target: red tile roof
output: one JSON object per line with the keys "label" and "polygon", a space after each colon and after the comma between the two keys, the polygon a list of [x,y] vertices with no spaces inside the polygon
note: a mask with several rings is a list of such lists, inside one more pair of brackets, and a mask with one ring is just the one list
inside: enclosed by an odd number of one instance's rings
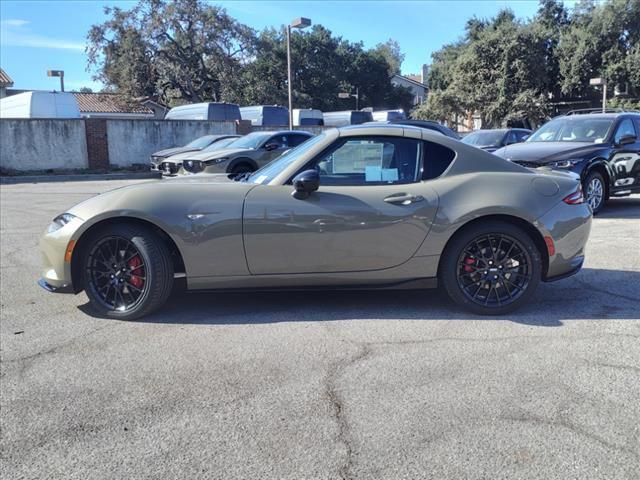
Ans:
{"label": "red tile roof", "polygon": [[122,95],[111,93],[89,93],[73,92],[79,107],[80,113],[112,113],[135,114],[145,114],[154,115],[153,110],[137,102],[129,101],[125,100]]}
{"label": "red tile roof", "polygon": [[0,86],[6,87],[10,87],[13,86],[13,81],[9,75],[1,68],[0,69]]}

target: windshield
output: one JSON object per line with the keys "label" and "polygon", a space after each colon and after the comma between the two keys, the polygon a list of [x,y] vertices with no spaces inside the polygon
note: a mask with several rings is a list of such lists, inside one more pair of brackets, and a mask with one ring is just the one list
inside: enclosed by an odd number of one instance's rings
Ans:
{"label": "windshield", "polygon": [[186,145],[186,147],[200,148],[201,149],[207,147],[215,137],[211,135],[206,135],[208,136],[203,136],[196,139]]}
{"label": "windshield", "polygon": [[322,133],[305,141],[296,147],[286,152],[276,159],[250,175],[247,179],[248,182],[259,184],[263,184],[268,183],[272,180],[282,171],[299,158],[299,156],[303,154],[325,139],[326,134]]}
{"label": "windshield", "polygon": [[226,147],[230,144],[238,139],[238,137],[229,137],[231,138],[226,138],[215,142],[203,150],[205,152],[213,151],[221,149]]}
{"label": "windshield", "polygon": [[497,130],[495,131],[479,131],[471,133],[465,136],[462,140],[462,142],[470,145],[479,146],[495,146],[499,145],[501,141],[505,134],[505,130]]}
{"label": "windshield", "polygon": [[572,116],[559,118],[551,121],[541,127],[527,139],[527,142],[579,142],[600,143],[604,141],[613,123],[613,119],[603,118],[589,118],[586,116]]}
{"label": "windshield", "polygon": [[242,137],[238,138],[227,146],[229,148],[244,148],[255,149],[259,147],[264,140],[271,136],[274,132],[253,132]]}

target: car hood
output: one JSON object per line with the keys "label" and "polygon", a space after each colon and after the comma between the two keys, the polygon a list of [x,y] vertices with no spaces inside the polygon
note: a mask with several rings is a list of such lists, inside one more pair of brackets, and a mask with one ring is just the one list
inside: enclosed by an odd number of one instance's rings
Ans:
{"label": "car hood", "polygon": [[182,146],[180,147],[176,147],[164,149],[156,152],[152,154],[152,157],[156,157],[165,158],[174,155],[186,152],[192,152],[202,150],[199,148]]}
{"label": "car hood", "polygon": [[603,144],[596,144],[588,142],[524,142],[507,146],[499,149],[492,153],[496,155],[511,161],[523,161],[541,164],[562,160],[569,158],[579,158],[587,156],[603,148]]}
{"label": "car hood", "polygon": [[241,205],[247,192],[257,185],[250,183],[233,181],[225,174],[198,174],[198,175],[143,182],[115,189],[93,197],[71,208],[68,212],[86,221],[97,217],[119,215],[123,215],[154,220],[168,217],[182,217],[193,210],[193,205],[206,201],[208,208],[216,208],[217,204],[229,202]]}
{"label": "car hood", "polygon": [[246,148],[230,148],[226,149],[223,149],[212,151],[191,153],[185,156],[183,160],[197,160],[204,161],[219,158],[231,156],[236,156],[239,154],[251,152],[255,151],[254,149]]}

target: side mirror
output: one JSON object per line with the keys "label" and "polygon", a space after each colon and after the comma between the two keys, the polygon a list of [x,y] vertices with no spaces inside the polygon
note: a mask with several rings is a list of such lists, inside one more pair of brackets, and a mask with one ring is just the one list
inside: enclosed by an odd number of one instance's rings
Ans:
{"label": "side mirror", "polygon": [[632,144],[636,142],[637,138],[635,135],[630,134],[622,136],[618,141],[617,144],[619,145],[623,145]]}
{"label": "side mirror", "polygon": [[263,147],[268,151],[272,151],[280,147],[279,146],[277,143],[268,143]]}
{"label": "side mirror", "polygon": [[308,198],[311,193],[319,189],[320,179],[318,171],[314,170],[307,170],[300,173],[294,177],[292,182],[295,190],[292,192],[292,196],[297,199],[302,200]]}
{"label": "side mirror", "polygon": [[527,140],[530,136],[531,135],[526,135],[521,138],[521,142],[523,142]]}

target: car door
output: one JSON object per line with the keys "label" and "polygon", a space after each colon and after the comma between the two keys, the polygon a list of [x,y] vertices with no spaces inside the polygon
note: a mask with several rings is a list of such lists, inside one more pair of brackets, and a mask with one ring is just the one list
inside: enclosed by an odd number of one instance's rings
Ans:
{"label": "car door", "polygon": [[437,194],[422,179],[422,157],[424,148],[421,140],[402,137],[363,136],[340,138],[302,169],[317,169],[320,176],[320,188],[304,200],[294,198],[292,185],[260,185],[250,191],[245,200],[243,219],[244,244],[248,267],[252,274],[286,274],[366,271],[390,268],[402,264],[411,258],[427,236],[438,206]]}
{"label": "car door", "polygon": [[[640,183],[640,132],[637,132],[632,118],[624,118],[620,122],[615,131],[613,138],[613,143],[611,153],[608,161],[613,177],[612,181],[614,189],[619,190],[625,190],[625,187],[637,187]],[[635,136],[635,142],[622,144],[621,139],[630,136]]]}

